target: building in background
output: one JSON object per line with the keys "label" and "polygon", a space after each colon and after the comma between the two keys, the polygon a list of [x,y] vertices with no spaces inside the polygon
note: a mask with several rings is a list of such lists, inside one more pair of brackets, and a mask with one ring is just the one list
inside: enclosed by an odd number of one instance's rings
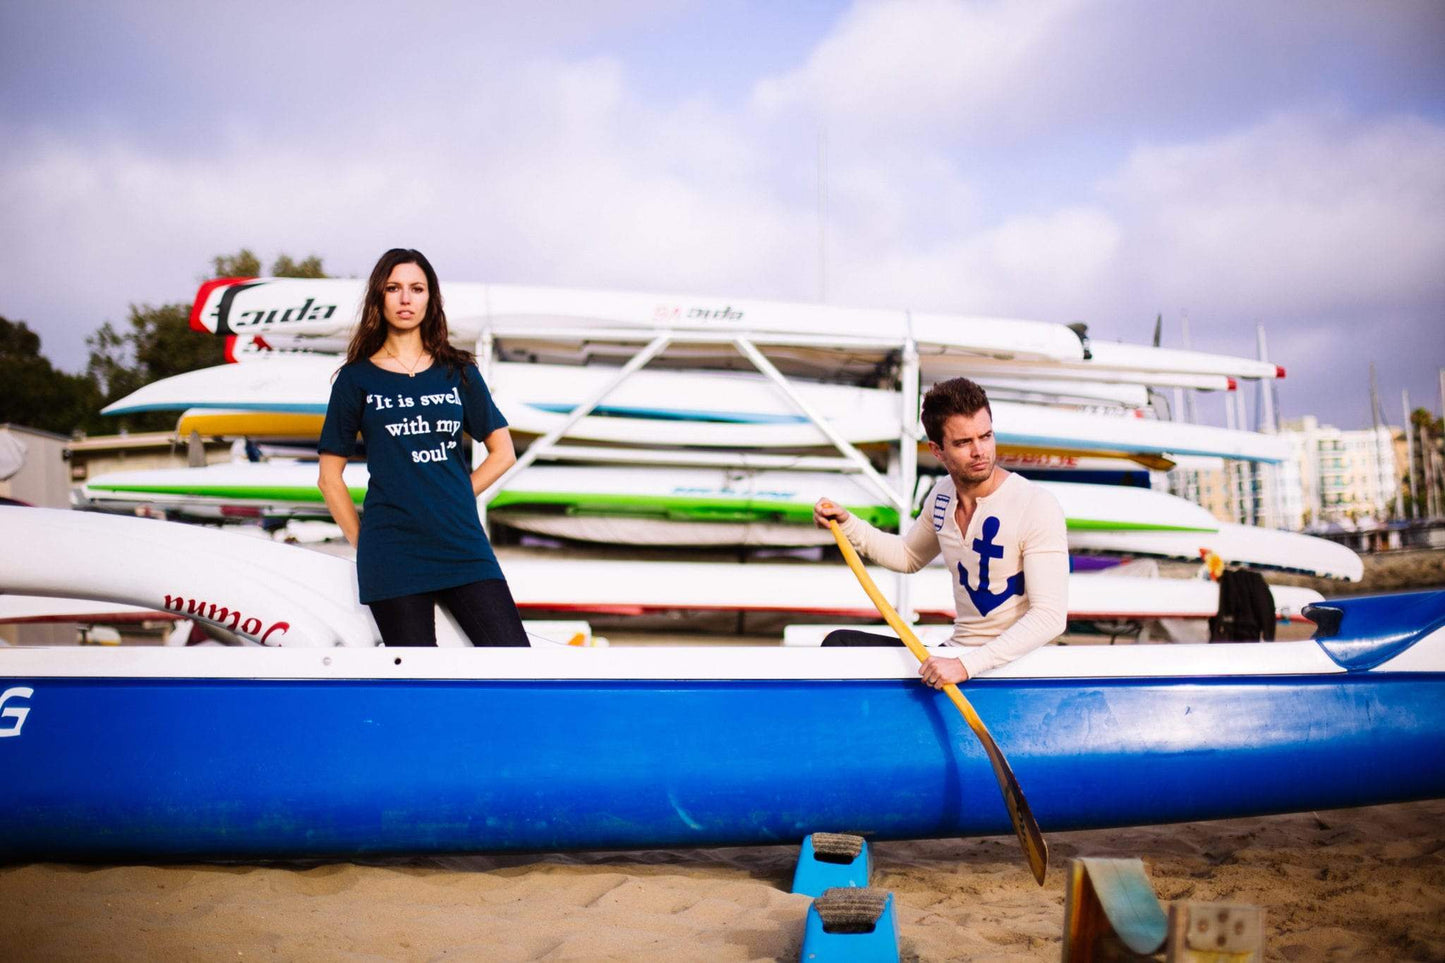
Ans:
{"label": "building in background", "polygon": [[72,440],[67,437],[18,425],[0,423],[0,496],[40,507],[70,508],[69,489],[70,485],[67,448]]}
{"label": "building in background", "polygon": [[[1394,440],[1395,430],[1385,426],[1371,429],[1343,430],[1321,424],[1311,415],[1282,425],[1281,435],[1290,440],[1298,477],[1298,503],[1290,496],[1281,498],[1282,505],[1291,505],[1291,511],[1282,520],[1285,527],[1297,529],[1328,529],[1336,526],[1354,529],[1380,524],[1393,516],[1400,487]],[[1279,473],[1282,482],[1288,472]]]}

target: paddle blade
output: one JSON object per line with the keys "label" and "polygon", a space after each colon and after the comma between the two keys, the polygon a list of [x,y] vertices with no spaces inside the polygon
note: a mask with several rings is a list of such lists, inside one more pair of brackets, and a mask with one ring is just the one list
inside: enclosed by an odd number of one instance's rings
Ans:
{"label": "paddle blade", "polygon": [[945,686],[945,691],[960,709],[972,730],[980,741],[991,764],[1014,829],[1032,873],[1039,884],[1043,885],[1047,871],[1048,855],[1047,844],[1016,779],[1006,759],[989,732],[957,687],[952,684]]}

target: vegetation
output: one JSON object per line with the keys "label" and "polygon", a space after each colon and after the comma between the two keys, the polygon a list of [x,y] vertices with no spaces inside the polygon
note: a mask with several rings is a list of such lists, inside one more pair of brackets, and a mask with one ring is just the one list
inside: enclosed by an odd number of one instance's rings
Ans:
{"label": "vegetation", "polygon": [[[1402,480],[1404,513],[1406,517],[1428,517],[1433,507],[1438,512],[1445,499],[1445,478],[1441,478],[1441,463],[1442,439],[1445,439],[1445,419],[1435,417],[1428,409],[1421,407],[1413,410],[1410,415],[1410,443],[1414,458],[1413,463],[1404,467]],[[1432,505],[1430,494],[1432,488],[1441,504]]]}
{"label": "vegetation", "polygon": [[0,384],[5,387],[0,393],[0,423],[12,423],[68,436],[75,428],[93,423],[101,404],[99,391],[89,375],[72,375],[56,369],[41,353],[41,338],[22,321],[14,322],[0,316]]}
{"label": "vegetation", "polygon": [[[89,357],[85,373],[76,375],[57,370],[41,352],[41,338],[24,323],[0,317],[0,386],[0,423],[8,422],[61,434],[167,430],[175,426],[176,415],[168,412],[144,413],[117,418],[100,416],[99,409],[155,380],[224,362],[224,339],[191,331],[189,321],[190,303],[181,302],[159,305],[130,305],[127,323],[117,326],[107,321],[86,339]],[[260,259],[251,251],[244,248],[234,254],[216,256],[212,262],[216,277],[250,277],[262,275]],[[269,277],[326,278],[321,259],[314,255],[298,261],[283,253],[273,261]]]}

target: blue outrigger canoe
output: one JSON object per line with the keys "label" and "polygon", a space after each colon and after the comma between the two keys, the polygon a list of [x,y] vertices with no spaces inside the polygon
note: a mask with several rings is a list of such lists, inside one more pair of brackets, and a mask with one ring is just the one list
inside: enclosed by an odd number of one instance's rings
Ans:
{"label": "blue outrigger canoe", "polygon": [[[1009,834],[1009,819],[984,752],[945,697],[918,684],[914,660],[903,650],[676,647],[505,650],[68,648],[0,648],[0,771],[5,774],[0,859],[129,859],[339,857],[373,854],[788,843],[816,830],[849,831],[883,839]],[[1315,609],[1316,640],[1266,644],[1047,647],[964,687],[1005,753],[1044,832],[1267,814],[1445,796],[1445,596],[1444,592],[1347,600]]]}

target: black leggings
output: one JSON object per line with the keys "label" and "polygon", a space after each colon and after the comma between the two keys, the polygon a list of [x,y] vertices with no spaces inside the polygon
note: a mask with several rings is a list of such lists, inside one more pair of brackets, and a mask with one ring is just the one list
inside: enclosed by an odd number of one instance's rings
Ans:
{"label": "black leggings", "polygon": [[874,646],[887,646],[900,647],[905,644],[899,638],[849,629],[839,629],[831,632],[823,639],[822,646],[830,647],[845,646],[853,647]]}
{"label": "black leggings", "polygon": [[386,646],[436,646],[434,607],[438,602],[446,607],[474,646],[530,646],[508,584],[502,579],[488,579],[429,593],[404,596],[374,602],[369,605]]}

